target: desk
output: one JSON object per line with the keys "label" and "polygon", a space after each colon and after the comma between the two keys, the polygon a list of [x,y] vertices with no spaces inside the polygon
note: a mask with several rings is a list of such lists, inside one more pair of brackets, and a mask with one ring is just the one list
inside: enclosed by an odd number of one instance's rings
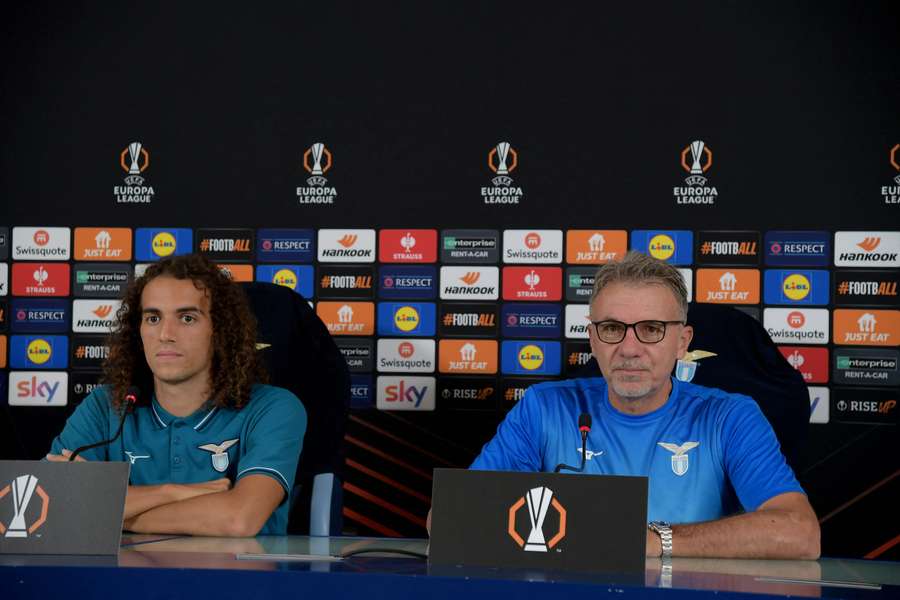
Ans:
{"label": "desk", "polygon": [[[419,559],[381,554],[355,557],[340,561],[238,560],[236,556],[248,554],[309,554],[326,556],[366,548],[387,548],[425,552],[426,540],[341,537],[276,536],[239,539],[125,535],[118,557],[0,556],[0,587],[2,598],[104,598],[125,597],[136,600],[165,597],[223,598],[356,598],[365,600],[414,598],[418,600],[437,598],[476,600],[574,598],[654,598],[660,600],[683,600],[690,598],[746,599],[746,594],[774,597],[790,596],[881,600],[900,597],[900,564],[874,561],[826,559],[815,561],[775,561],[712,559],[675,559],[664,565],[657,559],[648,559],[643,581],[617,580],[613,577],[460,567],[434,567]],[[846,582],[860,587],[835,586],[826,582]]]}

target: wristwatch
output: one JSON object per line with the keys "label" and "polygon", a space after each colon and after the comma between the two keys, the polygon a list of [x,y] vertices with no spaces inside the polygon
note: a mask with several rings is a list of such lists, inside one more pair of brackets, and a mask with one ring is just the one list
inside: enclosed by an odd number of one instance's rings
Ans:
{"label": "wristwatch", "polygon": [[662,549],[661,558],[668,558],[672,556],[673,546],[673,539],[671,526],[668,522],[662,521],[653,521],[648,524],[649,529],[659,535],[661,542]]}

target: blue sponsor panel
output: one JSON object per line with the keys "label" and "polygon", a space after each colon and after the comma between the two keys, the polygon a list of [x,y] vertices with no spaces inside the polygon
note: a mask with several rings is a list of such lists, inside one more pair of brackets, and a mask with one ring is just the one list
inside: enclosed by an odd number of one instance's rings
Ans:
{"label": "blue sponsor panel", "polygon": [[552,342],[537,340],[524,340],[520,341],[503,341],[501,347],[501,374],[534,375],[559,375],[561,368],[561,346],[559,342]]}
{"label": "blue sponsor panel", "polygon": [[509,337],[560,338],[562,329],[562,306],[557,304],[538,304],[511,303],[501,305],[501,336]]}
{"label": "blue sponsor panel", "polygon": [[10,352],[9,359],[10,367],[14,369],[63,369],[68,367],[68,337],[63,335],[12,335],[10,339]]}
{"label": "blue sponsor panel", "polygon": [[828,266],[831,254],[831,233],[824,231],[770,231],[765,234],[764,241],[765,264],[777,266]]}
{"label": "blue sponsor panel", "polygon": [[417,302],[387,302],[378,304],[377,311],[377,335],[406,336],[434,336],[436,328],[436,307],[435,303]]}
{"label": "blue sponsor panel", "polygon": [[314,262],[316,254],[316,238],[314,229],[259,229],[257,236],[257,259],[261,262],[283,262],[310,263]]}
{"label": "blue sponsor panel", "polygon": [[135,232],[135,257],[138,262],[156,261],[166,257],[188,254],[193,251],[193,237],[192,230],[187,228],[138,228]]}
{"label": "blue sponsor panel", "polygon": [[693,232],[686,230],[634,230],[631,235],[631,249],[644,253],[674,265],[691,265],[693,255]]}
{"label": "blue sponsor panel", "polygon": [[10,308],[11,333],[63,333],[68,332],[70,325],[70,304],[69,300],[49,299],[13,299]]}
{"label": "blue sponsor panel", "polygon": [[314,294],[314,268],[310,265],[258,265],[256,271],[256,281],[273,283],[287,287],[293,290],[306,298],[312,298]]}
{"label": "blue sponsor panel", "polygon": [[766,270],[764,276],[764,304],[800,305],[827,305],[829,301],[830,289],[830,277],[828,271],[820,270]]}
{"label": "blue sponsor panel", "polygon": [[362,409],[373,408],[375,404],[373,381],[373,377],[370,375],[351,374],[350,395],[350,409]]}
{"label": "blue sponsor panel", "polygon": [[389,299],[434,299],[437,295],[437,271],[435,266],[384,266],[379,270],[378,283],[378,297]]}

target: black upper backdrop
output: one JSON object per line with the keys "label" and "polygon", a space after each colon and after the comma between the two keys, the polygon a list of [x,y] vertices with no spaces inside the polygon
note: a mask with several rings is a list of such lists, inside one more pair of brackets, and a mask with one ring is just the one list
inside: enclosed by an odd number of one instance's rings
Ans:
{"label": "black upper backdrop", "polygon": [[[900,68],[896,59],[896,3],[749,3],[710,1],[675,3],[523,3],[519,2],[285,3],[251,7],[245,3],[119,3],[115,8],[88,3],[27,3],[5,21],[0,169],[8,223],[82,224],[87,214],[106,225],[261,226],[465,226],[487,222],[497,226],[672,228],[866,228],[900,220],[900,207],[883,204],[878,191],[894,176],[886,152],[897,141]],[[715,154],[709,177],[720,193],[716,206],[676,206],[671,187],[683,184],[678,154],[693,139],[703,139]],[[484,206],[478,193],[492,175],[485,166],[488,149],[505,139],[520,153],[516,181],[525,191],[520,207]],[[339,192],[335,207],[297,205],[293,189],[305,179],[299,156],[313,141],[324,141],[335,156],[329,179]],[[117,153],[137,139],[152,153],[147,178],[157,194],[152,206],[116,206],[111,189],[122,181]]]}

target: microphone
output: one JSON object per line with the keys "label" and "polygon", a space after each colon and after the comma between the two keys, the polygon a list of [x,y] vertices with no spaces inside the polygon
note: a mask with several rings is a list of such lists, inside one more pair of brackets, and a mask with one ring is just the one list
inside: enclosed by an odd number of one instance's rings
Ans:
{"label": "microphone", "polygon": [[581,433],[582,443],[581,449],[582,451],[582,457],[580,469],[568,465],[562,464],[557,465],[554,473],[559,473],[563,468],[575,472],[583,472],[586,464],[586,439],[591,429],[592,421],[591,415],[587,413],[581,413],[578,420],[578,428]]}
{"label": "microphone", "polygon": [[120,419],[117,431],[113,437],[109,439],[80,447],[75,450],[69,457],[69,462],[74,461],[77,456],[84,451],[101,446],[110,444],[119,438],[123,429],[125,419],[129,413],[137,403],[140,395],[140,390],[135,386],[129,386],[124,397],[125,402],[125,406]]}

